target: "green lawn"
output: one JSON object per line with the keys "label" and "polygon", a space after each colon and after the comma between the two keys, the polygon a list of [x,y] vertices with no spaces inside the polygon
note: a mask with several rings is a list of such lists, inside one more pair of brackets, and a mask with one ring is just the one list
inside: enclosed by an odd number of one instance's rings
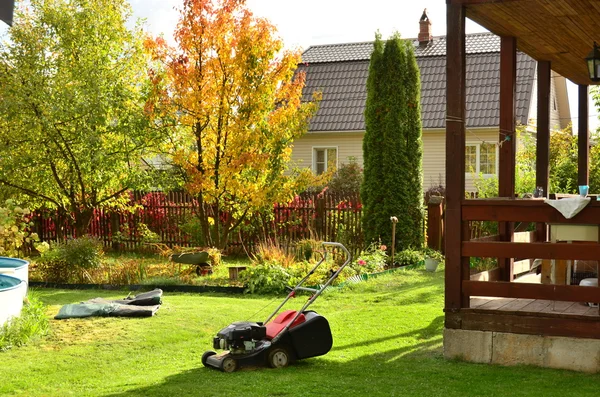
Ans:
{"label": "green lawn", "polygon": [[[51,321],[52,336],[26,347],[0,353],[2,363],[0,395],[55,396],[334,396],[538,396],[599,395],[600,375],[525,367],[501,367],[444,360],[442,356],[443,304],[443,268],[433,275],[422,270],[401,271],[322,295],[312,307],[330,320],[335,346],[326,356],[300,361],[285,369],[245,369],[229,374],[205,368],[200,363],[201,353],[210,348],[212,335],[222,327],[236,320],[263,320],[280,300],[274,297],[206,294],[165,294],[163,304],[156,317],[141,319],[102,318]],[[43,301],[49,305],[49,315],[54,315],[62,304],[75,302],[98,296],[113,298],[123,297],[124,293],[100,291],[37,290]],[[292,302],[292,308],[301,306],[305,298],[300,297]],[[253,315],[270,303],[259,315]]]}

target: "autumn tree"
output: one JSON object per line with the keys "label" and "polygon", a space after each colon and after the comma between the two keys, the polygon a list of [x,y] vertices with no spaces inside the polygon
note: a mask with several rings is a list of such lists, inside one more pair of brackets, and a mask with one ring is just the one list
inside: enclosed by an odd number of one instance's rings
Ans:
{"label": "autumn tree", "polygon": [[274,202],[290,200],[300,180],[286,171],[293,141],[307,131],[309,118],[316,112],[316,102],[302,102],[303,74],[294,74],[300,58],[299,51],[282,51],[283,45],[274,26],[265,19],[255,17],[246,7],[244,0],[184,0],[179,22],[175,31],[176,49],[169,49],[161,38],[146,44],[154,50],[158,65],[150,73],[155,85],[155,98],[148,105],[162,125],[171,125],[171,144],[167,148],[167,154],[183,172],[186,190],[198,199],[197,213],[202,232],[199,240],[205,245],[223,248],[231,232],[253,213],[272,206]]}
{"label": "autumn tree", "polygon": [[364,206],[363,227],[366,242],[379,241],[390,246],[392,239],[391,216],[398,217],[398,224],[396,228],[396,241],[400,248],[420,248],[423,242],[423,225],[422,150],[420,103],[420,75],[411,41],[402,40],[398,34],[394,35],[384,44],[377,33],[371,58],[367,86],[367,97],[365,114],[366,130],[363,142],[364,168],[364,179],[361,191],[361,196]]}
{"label": "autumn tree", "polygon": [[73,218],[77,235],[85,234],[94,208],[112,205],[117,197],[127,190],[140,184],[147,175],[140,166],[147,149],[154,144],[149,123],[143,111],[149,84],[145,83],[149,58],[144,50],[141,28],[127,29],[126,22],[132,12],[126,0],[31,0],[29,6],[17,12],[14,26],[8,30],[10,39],[0,45],[0,126],[2,130],[0,149],[0,184],[27,195],[40,204],[58,209],[60,215]]}

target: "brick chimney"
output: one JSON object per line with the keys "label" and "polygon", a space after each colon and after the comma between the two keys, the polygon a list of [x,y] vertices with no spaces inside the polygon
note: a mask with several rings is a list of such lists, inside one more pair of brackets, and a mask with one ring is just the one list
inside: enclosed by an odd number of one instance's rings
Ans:
{"label": "brick chimney", "polygon": [[419,45],[424,47],[428,45],[432,41],[431,26],[431,22],[427,14],[427,9],[425,9],[420,19],[420,30],[418,36]]}

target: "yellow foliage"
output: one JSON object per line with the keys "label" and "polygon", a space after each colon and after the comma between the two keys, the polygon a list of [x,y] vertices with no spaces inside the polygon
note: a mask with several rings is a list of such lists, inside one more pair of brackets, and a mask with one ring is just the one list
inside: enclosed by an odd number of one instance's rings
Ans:
{"label": "yellow foliage", "polygon": [[[244,0],[222,0],[217,2],[185,0],[175,35],[178,48],[172,49],[161,39],[145,45],[159,62],[152,73],[161,75],[154,85],[153,103],[147,107],[158,117],[170,116],[177,121],[167,148],[173,159],[186,173],[185,189],[193,195],[201,195],[201,201],[233,217],[227,224],[212,226],[234,227],[239,219],[253,212],[270,206],[284,197],[291,197],[306,180],[305,174],[298,179],[287,169],[293,141],[306,133],[309,120],[317,110],[320,94],[315,94],[312,101],[301,101],[305,78],[303,73],[295,73],[300,59],[300,52],[285,50],[274,26],[265,19],[255,17],[246,7]],[[210,218],[205,214],[204,222],[208,225]]]}

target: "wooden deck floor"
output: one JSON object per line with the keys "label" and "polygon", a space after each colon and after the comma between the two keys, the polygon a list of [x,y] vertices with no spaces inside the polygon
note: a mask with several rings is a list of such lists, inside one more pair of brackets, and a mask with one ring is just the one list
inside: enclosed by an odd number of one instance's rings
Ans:
{"label": "wooden deck floor", "polygon": [[578,302],[571,302],[527,299],[503,298],[483,297],[471,297],[470,302],[470,309],[474,309],[478,311],[494,311],[518,313],[532,313],[547,314],[565,316],[579,316],[600,317],[600,313],[598,307],[591,307],[584,303]]}

